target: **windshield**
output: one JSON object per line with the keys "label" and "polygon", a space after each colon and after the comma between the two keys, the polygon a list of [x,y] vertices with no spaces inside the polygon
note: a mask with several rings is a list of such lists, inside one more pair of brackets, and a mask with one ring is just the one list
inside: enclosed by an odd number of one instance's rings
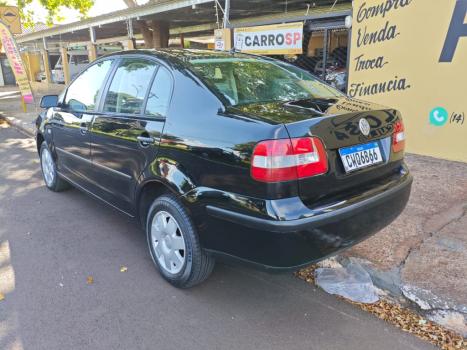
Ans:
{"label": "windshield", "polygon": [[209,86],[228,100],[231,105],[284,101],[291,101],[307,99],[323,99],[334,98],[343,96],[340,92],[321,82],[307,72],[289,64],[280,61],[257,58],[217,57],[190,60],[191,67]]}

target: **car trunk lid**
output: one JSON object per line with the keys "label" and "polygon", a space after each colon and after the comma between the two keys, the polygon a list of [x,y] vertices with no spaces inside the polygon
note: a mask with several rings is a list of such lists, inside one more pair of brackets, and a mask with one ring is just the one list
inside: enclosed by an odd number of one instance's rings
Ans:
{"label": "car trunk lid", "polygon": [[[395,110],[371,103],[344,97],[343,98],[303,100],[299,101],[266,103],[236,107],[251,116],[273,123],[284,123],[291,138],[297,138],[313,136],[321,139],[325,147],[329,165],[327,174],[311,177],[298,180],[300,198],[307,204],[314,205],[332,200],[343,199],[354,193],[372,185],[389,177],[400,168],[403,152],[394,153],[391,149],[394,126],[400,118],[400,114]],[[381,162],[377,164],[350,172],[346,172],[339,150],[353,146],[367,144],[376,145],[381,153]],[[368,135],[364,134],[360,127],[360,122],[363,118],[371,126]]]}

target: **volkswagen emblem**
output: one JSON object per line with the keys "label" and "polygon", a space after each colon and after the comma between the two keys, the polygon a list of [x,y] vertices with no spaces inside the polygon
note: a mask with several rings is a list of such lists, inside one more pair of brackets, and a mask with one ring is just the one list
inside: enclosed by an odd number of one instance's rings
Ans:
{"label": "volkswagen emblem", "polygon": [[370,126],[368,122],[365,118],[361,118],[359,121],[359,128],[362,134],[366,136],[368,136],[370,132]]}

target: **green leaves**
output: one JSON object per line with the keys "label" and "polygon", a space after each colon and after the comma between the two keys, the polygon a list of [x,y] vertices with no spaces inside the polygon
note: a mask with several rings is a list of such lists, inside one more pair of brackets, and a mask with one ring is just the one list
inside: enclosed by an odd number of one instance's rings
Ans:
{"label": "green leaves", "polygon": [[33,11],[27,8],[35,1],[38,1],[43,8],[47,10],[46,25],[51,26],[55,23],[59,23],[65,19],[59,14],[62,8],[76,9],[81,15],[81,19],[86,18],[87,14],[94,4],[94,0],[15,0],[19,9],[22,22],[25,27],[33,27],[34,23],[36,22]]}

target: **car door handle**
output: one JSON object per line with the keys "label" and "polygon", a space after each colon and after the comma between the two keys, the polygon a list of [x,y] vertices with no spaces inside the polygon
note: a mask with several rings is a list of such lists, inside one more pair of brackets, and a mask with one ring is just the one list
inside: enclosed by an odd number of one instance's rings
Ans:
{"label": "car door handle", "polygon": [[151,144],[155,142],[155,139],[153,137],[139,136],[138,135],[137,139],[140,144],[144,146],[149,146],[147,145]]}
{"label": "car door handle", "polygon": [[87,133],[88,129],[87,123],[81,123],[80,126],[80,132],[83,136],[84,135]]}

